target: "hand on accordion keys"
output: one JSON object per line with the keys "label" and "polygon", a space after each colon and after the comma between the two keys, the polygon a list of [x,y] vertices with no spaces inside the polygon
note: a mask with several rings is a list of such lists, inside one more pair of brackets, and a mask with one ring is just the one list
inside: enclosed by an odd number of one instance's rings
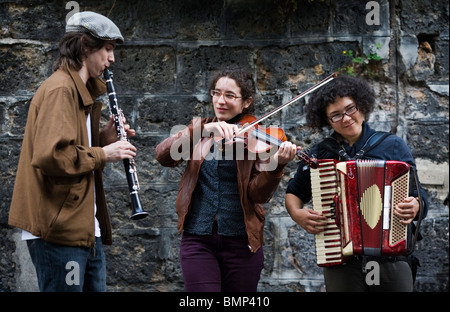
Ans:
{"label": "hand on accordion keys", "polygon": [[327,222],[327,218],[318,212],[311,209],[305,208],[297,209],[296,208],[295,215],[296,216],[292,216],[295,221],[304,229],[311,234],[318,234],[324,230]]}
{"label": "hand on accordion keys", "polygon": [[413,197],[408,197],[404,199],[403,203],[400,203],[396,205],[394,212],[400,219],[400,221],[399,222],[406,225],[411,223],[417,214],[419,210],[419,203],[417,198]]}

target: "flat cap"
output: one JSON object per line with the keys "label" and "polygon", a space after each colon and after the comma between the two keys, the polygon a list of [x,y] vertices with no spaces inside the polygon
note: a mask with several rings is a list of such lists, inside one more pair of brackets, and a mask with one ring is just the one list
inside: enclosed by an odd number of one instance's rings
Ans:
{"label": "flat cap", "polygon": [[114,24],[111,20],[104,16],[94,12],[87,11],[76,13],[69,18],[66,25],[66,33],[71,32],[86,32],[99,39],[106,40],[115,40],[119,43],[123,43],[124,39],[120,32],[119,28]]}

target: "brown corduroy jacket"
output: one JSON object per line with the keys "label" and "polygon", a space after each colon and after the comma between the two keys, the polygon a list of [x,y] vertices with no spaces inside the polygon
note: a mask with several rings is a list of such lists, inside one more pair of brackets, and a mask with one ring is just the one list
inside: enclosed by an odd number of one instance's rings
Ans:
{"label": "brown corduroy jacket", "polygon": [[[30,104],[9,215],[9,224],[27,231],[44,240],[62,245],[92,247],[95,243],[94,206],[94,186],[97,209],[97,215],[100,225],[103,242],[111,245],[112,240],[110,219],[106,204],[102,178],[102,171],[106,162],[105,154],[99,145],[101,134],[99,128],[102,104],[94,100],[106,91],[106,84],[100,79],[89,79],[85,86],[76,70],[63,66],[42,83],[33,97]],[[87,116],[90,112],[91,119],[92,147],[90,147],[86,125]]]}

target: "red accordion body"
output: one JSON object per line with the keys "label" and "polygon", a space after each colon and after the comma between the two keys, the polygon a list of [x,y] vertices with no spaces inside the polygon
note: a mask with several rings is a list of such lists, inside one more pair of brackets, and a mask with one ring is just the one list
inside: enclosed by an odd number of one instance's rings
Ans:
{"label": "red accordion body", "polygon": [[319,167],[311,170],[312,199],[313,209],[320,212],[328,218],[327,225],[324,231],[316,236],[316,245],[317,265],[322,266],[336,265],[345,262],[347,256],[357,255],[380,256],[397,256],[407,254],[410,247],[408,238],[409,234],[408,226],[401,224],[393,212],[396,204],[403,201],[408,196],[410,167],[407,163],[399,161],[361,160],[341,162],[330,159],[325,160],[319,160]]}

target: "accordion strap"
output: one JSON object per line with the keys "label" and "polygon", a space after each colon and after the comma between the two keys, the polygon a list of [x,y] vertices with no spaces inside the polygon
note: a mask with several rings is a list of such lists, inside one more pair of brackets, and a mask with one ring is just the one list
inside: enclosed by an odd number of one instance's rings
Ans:
{"label": "accordion strap", "polygon": [[356,156],[352,158],[348,155],[343,146],[342,145],[339,151],[339,155],[344,158],[348,160],[360,159],[361,158],[369,151],[371,150],[383,141],[387,136],[391,135],[391,133],[387,132],[379,131],[377,131],[371,135],[366,141],[360,151],[359,151],[354,155]]}
{"label": "accordion strap", "polygon": [[417,194],[419,205],[418,217],[417,222],[415,227],[414,236],[413,242],[411,246],[411,250],[408,253],[409,256],[414,250],[414,248],[419,236],[419,229],[421,224],[423,212],[423,204],[419,183],[417,172],[415,168],[411,167],[417,192]]}

